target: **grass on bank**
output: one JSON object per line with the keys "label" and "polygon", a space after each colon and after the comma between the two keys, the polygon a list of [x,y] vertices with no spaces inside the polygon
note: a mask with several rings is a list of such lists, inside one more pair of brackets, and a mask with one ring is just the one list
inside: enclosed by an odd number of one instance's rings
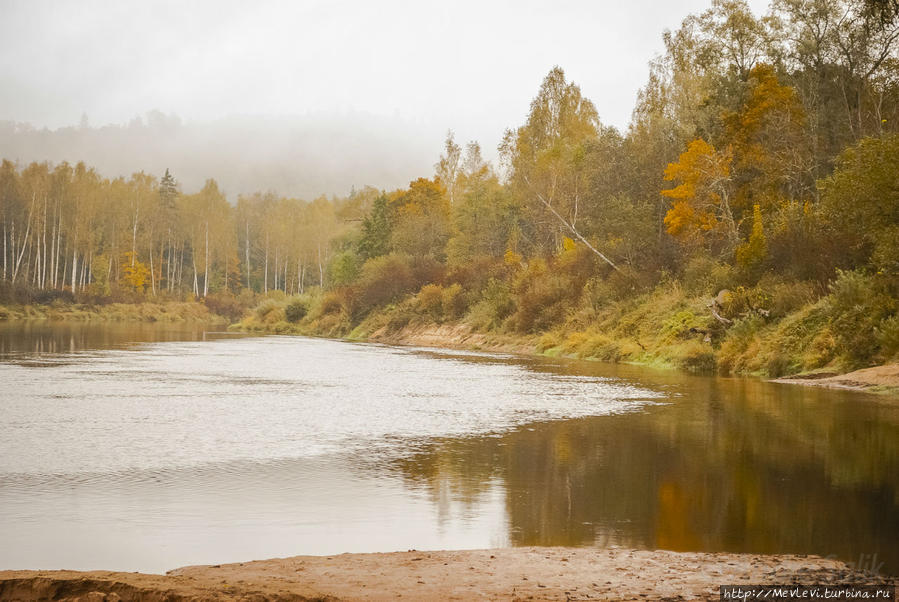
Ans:
{"label": "grass on bank", "polygon": [[385,274],[363,274],[360,285],[298,295],[270,294],[232,328],[237,330],[364,339],[374,338],[402,340],[404,333],[435,326],[454,326],[458,332],[494,335],[504,341],[517,340],[535,352],[548,355],[665,366],[692,371],[777,377],[818,371],[840,373],[899,359],[899,308],[894,281],[881,275],[842,271],[829,286],[761,278],[756,286],[727,288],[728,276],[703,267],[704,281],[691,281],[690,274],[642,288],[623,278],[579,278],[579,270],[560,262],[550,267],[533,261],[530,266],[484,272],[477,283],[449,275],[441,283],[408,281],[384,293]]}
{"label": "grass on bank", "polygon": [[223,325],[230,323],[228,318],[213,312],[205,304],[196,302],[180,302],[171,301],[158,303],[148,302],[136,303],[113,303],[101,305],[56,303],[45,305],[35,304],[15,305],[17,304],[0,305],[0,320],[44,320],[67,321],[146,322],[177,323],[198,322]]}
{"label": "grass on bank", "polygon": [[163,291],[151,297],[144,292],[116,288],[104,291],[98,286],[87,287],[75,294],[65,289],[37,289],[24,285],[13,286],[9,283],[0,283],[0,320],[50,320],[73,321],[148,322],[177,323],[182,322],[193,322],[226,325],[240,319],[247,310],[257,304],[259,296],[248,290],[242,291],[238,296],[228,292],[210,294],[203,298],[186,297]]}

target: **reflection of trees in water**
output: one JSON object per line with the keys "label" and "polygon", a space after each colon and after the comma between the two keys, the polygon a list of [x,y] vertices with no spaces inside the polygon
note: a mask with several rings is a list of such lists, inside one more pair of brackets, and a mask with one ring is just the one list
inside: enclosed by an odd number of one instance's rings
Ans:
{"label": "reflection of trees in water", "polygon": [[617,545],[678,550],[811,553],[855,560],[862,554],[875,554],[887,563],[885,570],[899,572],[899,424],[899,406],[868,397],[823,390],[778,386],[757,381],[691,378],[682,380],[672,403],[641,413],[538,424],[499,437],[440,440],[419,454],[398,462],[395,468],[416,485],[425,487],[437,502],[451,500],[475,506],[498,480],[505,490],[511,542],[516,545]]}
{"label": "reflection of trees in water", "polygon": [[74,352],[90,349],[106,349],[120,347],[129,343],[182,340],[200,340],[203,336],[204,325],[162,324],[137,322],[124,324],[63,322],[37,320],[0,323],[0,360],[21,354],[49,355]]}
{"label": "reflection of trees in water", "polygon": [[434,446],[428,446],[423,452],[401,458],[392,463],[391,468],[399,473],[407,483],[417,488],[424,487],[438,511],[438,522],[443,523],[449,520],[453,505],[462,507],[464,513],[473,515],[502,478],[503,474],[503,461],[499,453],[504,444],[501,439],[493,438],[444,439]]}

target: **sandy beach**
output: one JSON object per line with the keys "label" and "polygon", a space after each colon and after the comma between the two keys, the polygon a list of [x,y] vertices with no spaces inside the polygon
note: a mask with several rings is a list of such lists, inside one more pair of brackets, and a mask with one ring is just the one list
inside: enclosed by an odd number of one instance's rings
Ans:
{"label": "sandy beach", "polygon": [[834,375],[825,373],[788,377],[773,380],[772,382],[839,389],[899,394],[899,362],[857,370],[844,374]]}
{"label": "sandy beach", "polygon": [[562,548],[515,548],[486,550],[349,554],[333,556],[303,556],[220,565],[192,566],[172,570],[163,575],[137,573],[54,571],[0,571],[0,600],[143,600],[366,600],[718,600],[719,584],[879,584],[887,579],[859,571],[840,561],[811,556],[714,554],[618,549]]}

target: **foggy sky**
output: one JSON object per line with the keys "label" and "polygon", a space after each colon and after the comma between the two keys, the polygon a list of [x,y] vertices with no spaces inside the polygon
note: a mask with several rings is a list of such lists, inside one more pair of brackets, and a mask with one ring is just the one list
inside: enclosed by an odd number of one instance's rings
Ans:
{"label": "foggy sky", "polygon": [[[479,139],[486,148],[494,148],[504,128],[520,125],[542,77],[558,63],[596,105],[603,123],[625,127],[639,87],[646,82],[648,61],[662,49],[661,34],[665,28],[676,28],[685,15],[705,9],[710,0],[520,1],[458,0],[454,2],[428,2],[419,0],[337,1],[84,1],[0,0],[0,120],[24,121],[52,128],[76,124],[85,112],[93,125],[124,122],[151,109],[177,114],[188,121],[206,121],[233,114],[294,115],[310,112],[359,112],[407,120],[428,130],[454,129],[461,140]],[[766,9],[767,0],[749,0],[758,15]]]}

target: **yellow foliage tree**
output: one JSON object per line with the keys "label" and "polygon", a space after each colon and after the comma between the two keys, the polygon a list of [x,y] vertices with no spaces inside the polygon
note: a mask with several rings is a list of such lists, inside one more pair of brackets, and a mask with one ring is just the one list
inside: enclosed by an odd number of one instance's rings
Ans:
{"label": "yellow foliage tree", "polygon": [[723,237],[733,245],[738,241],[737,227],[731,207],[732,186],[731,169],[732,157],[730,151],[720,152],[703,139],[699,138],[691,142],[685,152],[680,155],[678,162],[669,164],[664,173],[665,180],[679,183],[673,188],[662,191],[662,195],[672,200],[672,206],[665,216],[664,221],[668,233],[684,242],[701,240],[709,236]]}
{"label": "yellow foliage tree", "polygon": [[390,197],[388,201],[392,224],[391,249],[398,252],[421,256],[429,256],[442,259],[445,255],[445,248],[450,232],[450,210],[446,190],[439,180],[420,178],[411,182],[408,189],[395,192]]}
{"label": "yellow foliage tree", "polygon": [[740,110],[722,115],[726,137],[733,150],[733,168],[737,175],[736,204],[747,212],[755,203],[761,203],[763,210],[782,195],[795,198],[809,194],[812,183],[808,178],[811,155],[805,130],[806,116],[795,88],[780,83],[773,66],[762,64],[753,68],[749,75],[749,87]]}
{"label": "yellow foliage tree", "polygon": [[137,260],[135,254],[129,251],[124,254],[121,264],[121,268],[124,282],[138,292],[143,292],[146,285],[150,277],[150,272],[149,267]]}

